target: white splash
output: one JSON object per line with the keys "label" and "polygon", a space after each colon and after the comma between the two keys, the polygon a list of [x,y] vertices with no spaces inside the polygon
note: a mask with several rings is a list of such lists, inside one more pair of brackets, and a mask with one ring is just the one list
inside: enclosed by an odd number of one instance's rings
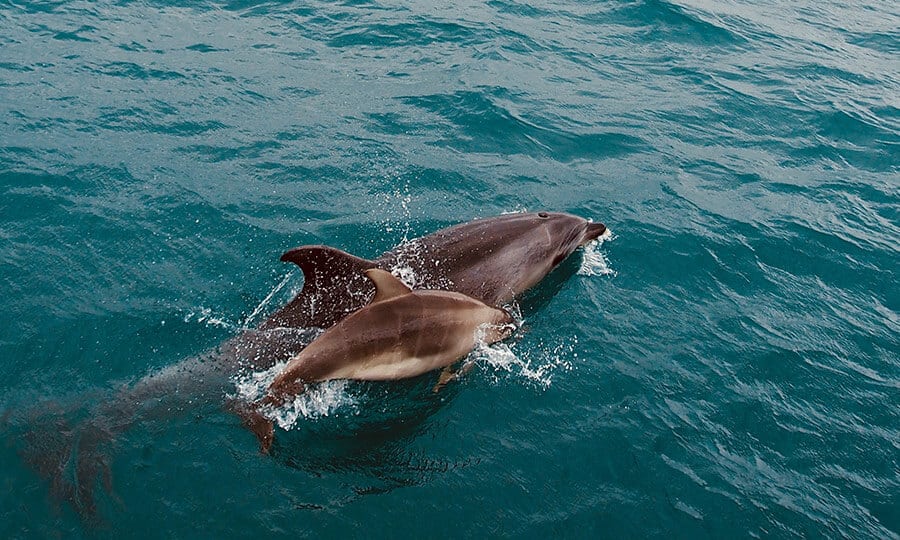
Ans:
{"label": "white splash", "polygon": [[581,265],[577,273],[578,275],[589,276],[597,276],[616,275],[616,271],[611,268],[607,256],[600,250],[605,241],[611,241],[616,238],[608,228],[601,236],[585,245],[583,249],[583,255]]}
{"label": "white splash", "polygon": [[356,400],[348,391],[350,380],[340,379],[309,385],[304,392],[296,396],[293,401],[286,403],[280,407],[263,410],[264,414],[278,424],[282,429],[289,430],[295,426],[298,419],[314,419],[331,416],[341,410],[356,405]]}
{"label": "white splash", "polygon": [[249,326],[251,322],[257,316],[268,306],[274,296],[284,288],[291,279],[293,272],[288,272],[282,280],[257,306],[246,318],[242,326]]}
{"label": "white splash", "polygon": [[411,289],[417,288],[419,279],[413,268],[407,265],[396,265],[391,268],[391,273]]}
{"label": "white splash", "polygon": [[[400,244],[406,243],[409,238],[411,230],[411,204],[413,200],[407,180],[401,188],[397,188],[390,192],[382,194],[382,199],[380,205],[384,211],[381,213],[388,216],[383,222],[383,227],[386,232],[393,233],[400,229],[401,235]],[[401,215],[396,217],[398,203]]]}
{"label": "white splash", "polygon": [[[198,308],[190,311],[184,315],[183,319],[185,323],[194,322],[202,323],[208,326],[213,326],[234,331],[239,330],[244,330],[250,328],[255,318],[265,311],[275,297],[285,289],[286,285],[294,278],[295,272],[288,272],[282,279],[242,322],[232,322],[214,313],[212,309],[203,307]],[[299,287],[294,290],[288,290],[292,299],[299,291]]]}
{"label": "white splash", "polygon": [[[293,399],[279,407],[264,407],[259,411],[283,429],[288,430],[292,429],[300,418],[311,420],[336,414],[340,410],[354,407],[356,403],[354,396],[348,392],[349,380],[334,380],[307,385],[306,390]],[[236,378],[235,383],[236,393],[235,398],[248,403],[256,402],[264,396],[268,388],[277,375],[283,370],[288,362],[280,362],[268,370],[244,373]]]}
{"label": "white splash", "polygon": [[493,371],[493,378],[495,383],[499,381],[502,374],[509,374],[515,378],[531,384],[535,384],[544,389],[550,387],[554,375],[559,371],[570,371],[573,367],[573,361],[577,361],[577,354],[574,350],[578,337],[574,337],[569,341],[548,348],[542,343],[535,352],[516,352],[507,343],[497,343],[490,345],[479,344],[470,357],[473,361],[487,364]]}
{"label": "white splash", "polygon": [[248,402],[253,402],[261,398],[265,393],[268,387],[274,379],[287,365],[288,361],[284,361],[277,363],[269,369],[261,371],[249,371],[238,374],[234,380],[237,393],[236,397],[244,400]]}
{"label": "white splash", "polygon": [[421,278],[417,274],[409,261],[421,258],[422,254],[422,245],[416,240],[408,240],[404,239],[401,243],[395,250],[397,256],[397,260],[390,270],[392,274],[399,279],[410,288],[414,289],[419,287],[421,283]]}
{"label": "white splash", "polygon": [[195,320],[196,322],[203,323],[207,326],[214,326],[235,331],[238,327],[234,324],[227,321],[215,315],[210,308],[201,308],[197,311],[191,311],[185,315],[184,320],[187,323]]}

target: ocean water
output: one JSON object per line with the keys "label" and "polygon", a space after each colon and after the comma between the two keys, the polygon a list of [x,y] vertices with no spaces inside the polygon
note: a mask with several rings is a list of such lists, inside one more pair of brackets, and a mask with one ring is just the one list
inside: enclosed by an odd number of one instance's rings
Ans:
{"label": "ocean water", "polygon": [[[415,1],[5,1],[0,1],[0,532],[3,538],[433,537],[708,538],[899,538],[900,524],[900,10],[896,2],[702,0],[421,2]],[[79,459],[59,447],[119,392],[151,372],[171,371],[257,323],[299,289],[303,276],[277,258],[294,245],[324,243],[370,258],[414,237],[470,219],[524,210],[565,211],[608,224],[613,236],[578,253],[515,305],[523,324],[511,341],[474,352],[475,370],[434,396],[429,377],[394,383],[328,383],[291,408],[274,455],[260,456],[254,437],[225,409],[226,393],[194,395],[190,385],[172,389],[184,401],[123,429],[96,453],[110,470],[80,488],[94,494],[94,511],[65,499],[34,463],[53,462],[71,485]],[[251,388],[267,374],[243,374],[230,391]]]}

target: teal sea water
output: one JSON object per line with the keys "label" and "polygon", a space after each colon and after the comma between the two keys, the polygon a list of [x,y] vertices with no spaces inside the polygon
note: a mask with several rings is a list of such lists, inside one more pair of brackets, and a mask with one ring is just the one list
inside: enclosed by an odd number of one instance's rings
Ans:
{"label": "teal sea water", "polygon": [[[899,538],[900,524],[900,10],[896,2],[702,0],[421,2],[415,1],[280,2],[128,0],[56,1],[0,1],[0,463],[0,536],[7,538],[429,537],[714,538]],[[565,211],[606,223],[614,237],[580,251],[517,305],[525,322],[512,341],[475,353],[476,369],[435,397],[429,378],[389,384],[327,384],[290,418],[273,456],[260,456],[254,437],[224,408],[225,394],[197,400],[183,387],[185,406],[168,406],[125,430],[102,448],[111,472],[111,492],[96,477],[96,516],[85,519],[28,460],[44,455],[72,482],[78,459],[58,446],[126,384],[215,348],[289,299],[303,276],[277,257],[296,245],[324,243],[372,258],[406,240],[468,219],[524,210]]]}

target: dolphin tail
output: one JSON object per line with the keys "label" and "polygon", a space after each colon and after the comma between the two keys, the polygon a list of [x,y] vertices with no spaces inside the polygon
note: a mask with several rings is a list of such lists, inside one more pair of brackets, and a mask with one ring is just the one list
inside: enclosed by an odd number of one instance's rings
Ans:
{"label": "dolphin tail", "polygon": [[101,489],[116,503],[122,506],[122,502],[114,492],[110,464],[111,456],[118,427],[116,422],[101,416],[92,416],[71,424],[67,416],[74,411],[66,411],[52,403],[44,404],[44,414],[33,411],[25,412],[24,425],[17,422],[11,426],[18,433],[14,435],[19,447],[17,452],[24,462],[41,477],[49,482],[50,494],[56,503],[69,502],[85,521],[96,521],[99,517],[94,491]]}
{"label": "dolphin tail", "polygon": [[368,269],[376,267],[376,262],[360,258],[335,248],[322,245],[300,246],[286,252],[281,257],[281,261],[290,262],[298,265],[304,273],[303,289],[294,299],[271,316],[260,328],[264,329],[275,327],[288,327],[297,328],[316,327],[325,328],[332,325],[351,312],[365,305],[374,290],[373,286],[363,273]]}

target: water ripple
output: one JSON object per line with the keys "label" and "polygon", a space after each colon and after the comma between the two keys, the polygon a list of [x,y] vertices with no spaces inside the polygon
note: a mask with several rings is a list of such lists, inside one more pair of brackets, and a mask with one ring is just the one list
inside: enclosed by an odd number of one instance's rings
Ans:
{"label": "water ripple", "polygon": [[[343,536],[364,526],[379,532],[389,516],[420,515],[391,526],[397,536],[504,536],[807,537],[896,538],[900,532],[898,412],[900,329],[897,262],[900,233],[898,15],[895,3],[663,0],[617,2],[325,2],[219,0],[14,1],[0,2],[0,295],[7,301],[0,327],[0,403],[32,403],[117,384],[215,347],[261,307],[290,270],[277,257],[294,245],[325,243],[371,258],[411,237],[465,220],[528,208],[565,210],[608,224],[617,241],[587,248],[584,269],[575,261],[522,300],[526,323],[518,338],[445,393],[432,395],[430,381],[351,386],[354,408],[296,426],[273,460],[258,457],[254,440],[232,415],[221,410],[137,427],[118,440],[112,467],[126,513],[111,500],[98,500],[116,533],[151,530],[177,537],[194,530]],[[0,498],[0,530],[6,536],[81,534],[77,517],[53,514],[39,480],[18,460],[14,446],[0,445],[6,490]]]}

